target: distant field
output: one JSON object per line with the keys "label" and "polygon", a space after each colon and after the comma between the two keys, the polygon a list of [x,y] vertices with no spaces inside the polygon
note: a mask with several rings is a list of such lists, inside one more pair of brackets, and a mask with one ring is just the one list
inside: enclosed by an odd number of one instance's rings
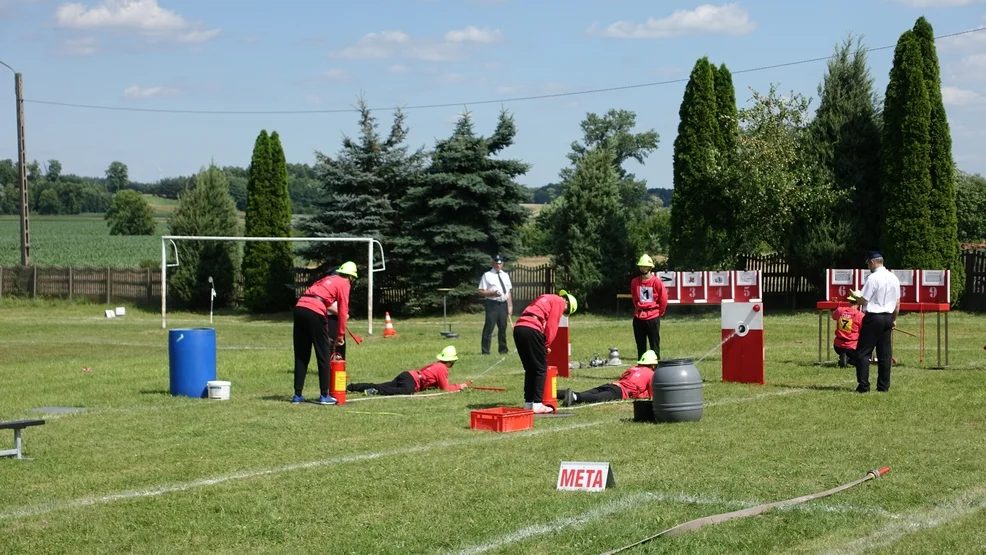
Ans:
{"label": "distant field", "polygon": [[[103,266],[136,267],[143,260],[160,260],[160,235],[167,232],[166,224],[158,222],[158,236],[111,236],[107,225],[101,215],[83,215],[79,216],[34,216],[30,217],[31,256],[33,264],[43,266]],[[19,218],[15,216],[2,216],[0,220],[0,265],[15,265],[20,263],[20,237]]]}

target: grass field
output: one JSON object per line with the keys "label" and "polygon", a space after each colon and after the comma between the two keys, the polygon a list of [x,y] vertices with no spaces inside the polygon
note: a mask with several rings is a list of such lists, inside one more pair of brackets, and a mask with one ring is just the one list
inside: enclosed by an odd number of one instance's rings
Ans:
{"label": "grass field", "polygon": [[[350,395],[346,406],[291,405],[291,323],[287,317],[217,316],[218,377],[233,382],[228,403],[169,396],[168,331],[161,329],[159,314],[130,309],[125,317],[106,320],[99,305],[2,299],[0,303],[0,420],[43,417],[47,424],[24,431],[27,461],[0,460],[0,553],[603,553],[691,519],[825,490],[861,477],[871,468],[891,466],[888,476],[817,501],[652,542],[627,553],[982,553],[986,547],[986,410],[984,317],[960,313],[951,315],[951,368],[939,372],[920,367],[918,339],[898,336],[891,393],[857,395],[852,370],[816,366],[816,319],[812,313],[766,315],[767,385],[721,384],[718,350],[700,363],[707,406],[700,422],[662,425],[634,423],[629,402],[579,407],[570,418],[536,418],[533,430],[504,434],[469,430],[471,409],[522,404],[522,368],[513,353],[473,384],[506,387],[506,392],[477,391],[402,399]],[[362,346],[350,345],[350,379],[376,381],[428,364],[448,341],[440,336],[441,320],[394,321],[397,338],[367,337]],[[664,358],[700,357],[719,344],[719,317],[668,315],[661,328]],[[584,361],[616,345],[627,358],[634,352],[629,321],[576,315],[571,325],[573,359]],[[600,494],[554,490],[560,460],[611,462],[617,486]],[[501,358],[478,355],[481,315],[454,318],[460,360],[452,370],[455,382],[477,377]],[[579,369],[559,386],[588,389],[617,377],[621,368]],[[208,327],[208,314],[169,313],[170,327]],[[84,412],[44,414],[31,409],[49,406],[86,407]],[[918,332],[916,314],[900,318],[900,328]],[[317,376],[311,371],[305,394],[317,394]],[[0,448],[8,447],[10,432],[2,430]],[[365,320],[350,327],[366,336]]]}

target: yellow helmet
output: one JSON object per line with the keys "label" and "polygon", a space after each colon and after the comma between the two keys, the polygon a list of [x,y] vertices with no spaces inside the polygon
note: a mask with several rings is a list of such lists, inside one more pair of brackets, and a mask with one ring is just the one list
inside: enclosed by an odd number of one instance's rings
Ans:
{"label": "yellow helmet", "polygon": [[457,352],[455,347],[453,345],[449,345],[442,350],[437,356],[437,360],[444,362],[450,362],[458,360]]}
{"label": "yellow helmet", "polygon": [[654,365],[658,364],[659,360],[654,350],[649,350],[644,352],[637,364],[646,365]]}
{"label": "yellow helmet", "polygon": [[340,266],[336,271],[339,274],[352,276],[354,278],[358,278],[357,271],[357,267],[355,263],[351,261],[347,261]]}
{"label": "yellow helmet", "polygon": [[568,307],[565,313],[566,315],[570,315],[574,313],[577,309],[578,305],[577,301],[574,296],[573,296],[564,290],[560,290],[558,294],[562,297],[566,299],[568,303]]}
{"label": "yellow helmet", "polygon": [[643,254],[638,260],[636,265],[639,267],[647,267],[652,268],[654,267],[654,263],[651,257],[647,254]]}

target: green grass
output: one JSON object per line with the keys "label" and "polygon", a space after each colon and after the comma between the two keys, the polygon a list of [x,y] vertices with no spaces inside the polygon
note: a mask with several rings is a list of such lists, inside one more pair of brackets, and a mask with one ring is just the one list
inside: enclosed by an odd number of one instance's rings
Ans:
{"label": "green grass", "polygon": [[[619,403],[579,408],[571,418],[536,419],[534,430],[504,434],[469,430],[469,412],[480,407],[521,405],[523,372],[515,353],[474,384],[507,387],[504,393],[474,390],[431,397],[362,399],[353,395],[345,406],[291,405],[291,323],[288,317],[217,316],[218,378],[232,381],[232,399],[223,403],[168,395],[168,331],[161,329],[160,315],[131,308],[123,318],[104,320],[101,305],[0,299],[0,420],[45,416],[48,424],[24,431],[27,461],[0,460],[0,553],[449,553],[489,546],[489,553],[603,553],[693,518],[813,493],[862,477],[868,469],[890,465],[890,475],[822,500],[649,543],[628,553],[857,553],[974,553],[986,546],[986,479],[981,469],[986,458],[983,317],[959,312],[950,316],[951,368],[940,372],[920,367],[918,339],[898,336],[891,393],[855,395],[853,371],[814,365],[817,331],[814,313],[766,315],[767,385],[721,384],[718,352],[701,361],[706,408],[701,422],[664,425],[632,423],[632,404]],[[395,320],[398,338],[382,339],[382,320],[361,346],[350,345],[349,375],[354,380],[380,381],[429,363],[448,341],[439,336],[441,320]],[[628,358],[634,351],[629,320],[575,315],[571,328],[573,357],[584,362],[614,345]],[[670,315],[661,326],[664,358],[701,357],[719,342],[720,318]],[[562,460],[611,462],[618,486],[603,493],[559,492],[553,488]],[[454,317],[460,360],[451,371],[456,382],[475,377],[501,358],[478,355],[481,315]],[[587,389],[616,378],[621,369],[579,369],[559,386]],[[171,328],[208,326],[208,314],[168,314]],[[29,410],[41,406],[86,406],[86,412],[46,416]],[[899,327],[918,332],[917,315],[902,316]],[[317,377],[312,367],[305,393],[317,394]],[[355,321],[350,329],[366,337],[366,321]]]}

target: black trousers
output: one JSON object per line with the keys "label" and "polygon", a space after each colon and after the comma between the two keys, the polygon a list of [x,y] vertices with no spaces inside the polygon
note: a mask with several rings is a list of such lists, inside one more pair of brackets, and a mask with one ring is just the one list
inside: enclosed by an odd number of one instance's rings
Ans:
{"label": "black trousers", "polygon": [[334,342],[341,336],[345,337],[346,329],[339,330],[339,320],[337,315],[329,314],[326,319],[328,335],[330,342],[332,353],[339,353],[341,357],[345,360],[346,356],[346,346],[345,342],[342,346],[336,346]]}
{"label": "black trousers", "polygon": [[507,303],[490,300],[484,301],[485,313],[485,322],[481,338],[481,350],[482,354],[489,354],[491,346],[492,334],[495,325],[497,329],[498,349],[500,354],[505,354],[508,352],[507,341]]}
{"label": "black trousers", "polygon": [[877,391],[889,391],[892,363],[892,345],[893,313],[866,313],[863,320],[855,354],[856,358],[857,390],[863,392],[870,390],[869,371],[871,355],[875,347],[878,360],[878,368]]}
{"label": "black trousers", "polygon": [[633,329],[637,350],[637,360],[639,360],[647,349],[647,341],[649,340],[651,348],[660,359],[660,317],[647,320],[642,320],[635,317],[633,320]]}
{"label": "black trousers", "polygon": [[547,374],[547,353],[544,334],[538,330],[521,326],[515,326],[513,333],[514,342],[525,372],[524,383],[524,403],[539,403],[543,402],[544,385]]}
{"label": "black trousers", "polygon": [[347,391],[362,392],[369,388],[375,388],[380,395],[402,395],[413,394],[416,390],[416,382],[410,372],[406,371],[399,374],[393,381],[376,384],[372,383],[354,383],[347,386]]}
{"label": "black trousers", "polygon": [[613,401],[622,400],[623,396],[622,390],[617,384],[608,383],[583,392],[576,392],[576,403],[592,403]]}
{"label": "black trousers", "polygon": [[321,395],[327,395],[329,387],[329,367],[332,350],[330,344],[330,339],[325,317],[307,308],[295,306],[293,310],[294,323],[293,328],[294,357],[295,361],[294,372],[294,385],[295,393],[300,395],[303,390],[313,347],[315,351],[319,378],[319,387]]}
{"label": "black trousers", "polygon": [[855,368],[856,364],[856,349],[852,349],[845,347],[834,346],[834,350],[839,356],[839,367],[845,368],[850,366]]}

